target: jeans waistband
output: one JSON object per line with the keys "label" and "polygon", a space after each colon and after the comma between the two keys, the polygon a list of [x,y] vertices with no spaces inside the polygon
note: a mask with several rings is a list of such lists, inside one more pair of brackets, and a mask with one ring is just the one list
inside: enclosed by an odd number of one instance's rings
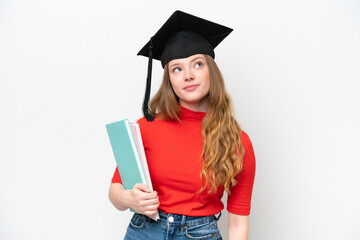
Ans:
{"label": "jeans waistband", "polygon": [[216,221],[220,218],[221,214],[221,211],[218,216],[213,215],[207,216],[191,216],[176,214],[169,213],[165,213],[161,211],[159,211],[160,221],[163,223],[174,225],[195,225],[210,222],[215,220]]}

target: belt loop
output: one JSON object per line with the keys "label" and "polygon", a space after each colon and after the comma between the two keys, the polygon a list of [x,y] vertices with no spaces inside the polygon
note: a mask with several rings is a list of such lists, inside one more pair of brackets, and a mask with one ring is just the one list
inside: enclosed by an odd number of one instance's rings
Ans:
{"label": "belt loop", "polygon": [[186,215],[182,215],[181,224],[181,226],[185,226],[186,220]]}
{"label": "belt loop", "polygon": [[221,211],[218,216],[217,218],[215,214],[214,216],[214,219],[217,220],[221,217],[222,213]]}

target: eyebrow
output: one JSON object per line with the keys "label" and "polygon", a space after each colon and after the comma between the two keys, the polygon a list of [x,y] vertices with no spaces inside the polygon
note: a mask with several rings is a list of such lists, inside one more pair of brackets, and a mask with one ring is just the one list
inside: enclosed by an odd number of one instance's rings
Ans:
{"label": "eyebrow", "polygon": [[170,65],[169,64],[169,69],[177,66],[181,64],[179,63],[174,63]]}
{"label": "eyebrow", "polygon": [[[199,60],[200,59],[206,61],[205,58],[206,57],[200,56],[197,57],[191,60],[191,64],[192,63]],[[177,62],[175,63],[174,63],[170,65],[169,64],[169,68],[171,68],[175,67],[179,65],[180,65],[182,64]]]}
{"label": "eyebrow", "polygon": [[206,60],[205,59],[203,56],[199,56],[190,61],[193,62],[194,62],[200,59],[202,60]]}

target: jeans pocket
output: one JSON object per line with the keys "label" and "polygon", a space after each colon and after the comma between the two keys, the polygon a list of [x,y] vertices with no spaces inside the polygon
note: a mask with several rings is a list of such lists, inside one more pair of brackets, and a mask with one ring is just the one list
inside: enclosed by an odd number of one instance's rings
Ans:
{"label": "jeans pocket", "polygon": [[135,213],[132,218],[129,224],[129,227],[135,230],[139,230],[145,227],[148,222],[148,218],[145,216],[141,214]]}
{"label": "jeans pocket", "polygon": [[186,226],[185,231],[185,236],[189,239],[196,239],[200,240],[213,239],[222,239],[219,230],[217,226],[217,221],[212,221],[210,222],[204,223],[196,225],[188,226]]}

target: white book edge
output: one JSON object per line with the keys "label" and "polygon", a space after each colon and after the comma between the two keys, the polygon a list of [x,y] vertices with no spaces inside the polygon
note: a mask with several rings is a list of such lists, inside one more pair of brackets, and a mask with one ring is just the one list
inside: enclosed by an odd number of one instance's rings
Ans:
{"label": "white book edge", "polygon": [[136,144],[136,140],[132,131],[130,121],[129,123],[128,119],[125,119],[125,125],[129,136],[133,136],[132,137],[132,138],[130,137],[130,140],[136,160],[137,165],[140,173],[142,183],[146,183],[146,179],[144,175],[144,169],[143,169],[139,154],[139,151]]}
{"label": "white book edge", "polygon": [[[137,150],[137,152],[139,156],[145,178],[146,185],[150,188],[151,191],[153,191],[153,188],[150,175],[146,157],[145,153],[142,139],[139,124],[137,123],[130,123],[130,126],[133,137]],[[156,216],[151,217],[152,219],[157,220],[159,219],[159,214],[158,212],[154,215]]]}
{"label": "white book edge", "polygon": [[138,123],[130,123],[130,125],[133,135],[137,149],[140,159],[144,173],[146,181],[146,185],[150,188],[151,191],[153,191],[153,188],[149,171],[146,157],[143,144],[141,135]]}

